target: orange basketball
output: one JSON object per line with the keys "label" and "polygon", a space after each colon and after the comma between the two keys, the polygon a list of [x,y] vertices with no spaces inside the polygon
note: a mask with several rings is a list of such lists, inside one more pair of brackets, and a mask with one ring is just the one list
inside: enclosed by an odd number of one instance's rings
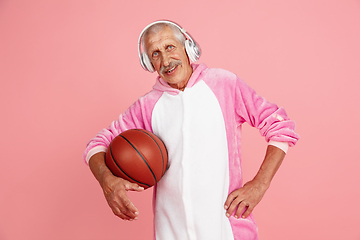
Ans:
{"label": "orange basketball", "polygon": [[159,181],[164,174],[167,168],[168,159],[166,147],[162,141],[154,134],[148,131],[140,129],[131,129],[126,131],[125,131],[113,139],[108,148],[106,154],[105,162],[114,175],[135,183],[145,188],[149,188]]}

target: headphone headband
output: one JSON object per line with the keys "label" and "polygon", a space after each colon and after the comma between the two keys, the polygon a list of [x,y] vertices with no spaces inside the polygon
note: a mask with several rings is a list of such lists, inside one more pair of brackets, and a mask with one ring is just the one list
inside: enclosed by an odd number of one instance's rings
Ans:
{"label": "headphone headband", "polygon": [[140,34],[138,41],[138,52],[141,65],[144,69],[145,70],[150,72],[154,72],[154,69],[147,54],[145,52],[141,52],[141,42],[143,35],[147,29],[148,30],[151,26],[161,23],[170,24],[174,26],[179,29],[186,39],[185,42],[185,46],[186,52],[189,58],[192,62],[197,62],[200,57],[201,53],[201,49],[193,39],[190,34],[186,32],[186,30],[177,24],[173,22],[166,20],[160,20],[152,23],[145,27]]}

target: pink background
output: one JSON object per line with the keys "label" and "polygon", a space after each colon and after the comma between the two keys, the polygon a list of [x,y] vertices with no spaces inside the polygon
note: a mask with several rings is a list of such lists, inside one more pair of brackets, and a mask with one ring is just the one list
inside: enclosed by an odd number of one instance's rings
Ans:
{"label": "pink background", "polygon": [[[299,239],[360,240],[360,163],[359,159],[360,111],[360,0],[268,0],[196,1],[188,0],[175,2],[163,1],[34,0],[30,1],[0,0],[0,95],[1,117],[0,218],[0,240],[43,240],[152,239],[151,189],[141,193],[131,193],[130,197],[140,210],[139,221],[124,222],[114,216],[108,207],[98,184],[81,158],[85,145],[101,128],[106,127],[138,97],[151,89],[156,75],[142,71],[137,54],[137,42],[140,31],[150,22],[160,19],[172,19],[187,29],[201,45],[204,55],[199,59],[210,67],[220,67],[235,72],[261,95],[286,109],[289,116],[297,122],[297,131],[302,136],[296,147],[291,149],[265,197],[254,211],[262,240]],[[255,173],[263,158],[266,144],[257,131],[245,125],[243,147],[245,179],[249,180]]]}

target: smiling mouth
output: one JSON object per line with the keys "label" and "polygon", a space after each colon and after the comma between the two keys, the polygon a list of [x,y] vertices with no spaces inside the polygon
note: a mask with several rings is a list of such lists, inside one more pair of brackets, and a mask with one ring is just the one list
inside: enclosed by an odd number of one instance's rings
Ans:
{"label": "smiling mouth", "polygon": [[174,71],[177,66],[178,65],[175,66],[170,69],[165,72],[168,73],[168,74]]}
{"label": "smiling mouth", "polygon": [[162,74],[171,74],[178,69],[176,68],[182,64],[181,60],[172,60],[169,64],[168,66],[161,65],[159,73]]}

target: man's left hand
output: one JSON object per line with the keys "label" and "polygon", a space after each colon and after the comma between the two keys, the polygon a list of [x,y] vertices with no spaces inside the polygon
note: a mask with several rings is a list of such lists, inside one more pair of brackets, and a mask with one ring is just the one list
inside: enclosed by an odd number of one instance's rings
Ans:
{"label": "man's left hand", "polygon": [[281,164],[285,156],[285,152],[279,148],[271,145],[268,145],[266,153],[265,158],[259,170],[254,179],[246,183],[243,187],[236,190],[229,194],[224,206],[226,210],[226,214],[229,218],[233,213],[236,210],[234,217],[237,218],[247,218],[253,210],[256,205],[260,202],[266,191],[269,187],[270,183]]}
{"label": "man's left hand", "polygon": [[262,183],[254,179],[246,183],[243,187],[236,190],[230,193],[225,203],[224,207],[227,211],[225,216],[230,217],[236,209],[234,217],[237,218],[241,217],[246,219],[251,213],[255,207],[261,200],[265,193],[268,188]]}

